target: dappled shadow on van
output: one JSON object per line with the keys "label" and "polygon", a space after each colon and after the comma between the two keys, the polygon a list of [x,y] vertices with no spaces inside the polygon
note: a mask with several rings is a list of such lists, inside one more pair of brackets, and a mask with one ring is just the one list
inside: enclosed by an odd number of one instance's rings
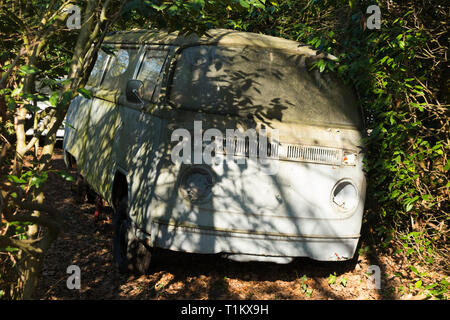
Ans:
{"label": "dappled shadow on van", "polygon": [[[182,196],[179,190],[182,175],[190,164],[173,163],[172,152],[178,141],[171,141],[173,131],[180,128],[188,130],[194,136],[194,121],[200,121],[203,129],[216,128],[225,135],[227,129],[261,129],[263,125],[269,132],[279,131],[279,143],[326,147],[339,149],[350,148],[358,152],[361,123],[351,92],[343,88],[333,76],[309,70],[315,57],[267,48],[255,48],[248,39],[246,45],[224,46],[193,46],[183,50],[179,60],[171,66],[160,80],[163,84],[160,97],[153,102],[147,101],[143,109],[122,105],[96,97],[91,101],[88,128],[83,138],[84,173],[93,187],[109,201],[115,173],[120,169],[127,174],[129,213],[135,225],[151,236],[156,246],[189,252],[212,253],[245,253],[280,256],[306,255],[315,258],[334,260],[350,258],[359,236],[364,194],[364,178],[360,166],[342,168],[338,166],[297,161],[269,160],[277,164],[277,173],[263,174],[259,161],[248,159],[242,164],[227,160],[208,166],[214,174],[214,183],[209,201],[195,203]],[[334,209],[330,200],[333,187],[340,179],[349,178],[357,179],[359,203],[353,214],[341,214]],[[130,68],[139,68],[136,57],[129,56]],[[320,252],[320,247],[326,247],[326,253]],[[196,150],[191,142],[191,155]],[[123,74],[134,73],[126,70]]]}

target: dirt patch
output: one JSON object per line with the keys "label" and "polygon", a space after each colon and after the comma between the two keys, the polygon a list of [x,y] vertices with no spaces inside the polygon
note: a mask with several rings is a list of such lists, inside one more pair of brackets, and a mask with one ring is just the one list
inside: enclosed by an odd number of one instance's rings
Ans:
{"label": "dirt patch", "polygon": [[[228,260],[215,255],[186,254],[160,250],[155,251],[153,263],[148,274],[138,277],[120,274],[113,263],[112,250],[113,226],[105,219],[96,224],[93,223],[95,204],[76,201],[73,190],[73,183],[63,180],[60,175],[50,174],[46,188],[47,197],[61,212],[64,220],[63,231],[46,256],[37,296],[41,299],[265,299],[398,299],[405,293],[399,290],[409,276],[402,277],[393,275],[404,268],[400,257],[390,256],[380,256],[374,257],[360,256],[350,262],[323,263],[304,258],[296,259],[291,264],[281,265],[270,263],[241,263]],[[71,265],[78,265],[81,270],[81,290],[68,290],[66,282],[68,278],[67,269]],[[375,289],[367,273],[370,265],[380,266],[381,276],[381,290]],[[61,150],[56,150],[51,169],[65,169]]]}

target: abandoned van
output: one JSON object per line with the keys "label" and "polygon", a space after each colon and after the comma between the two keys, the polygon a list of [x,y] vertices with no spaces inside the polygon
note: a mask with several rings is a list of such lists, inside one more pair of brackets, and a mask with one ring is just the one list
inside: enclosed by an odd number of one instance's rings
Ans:
{"label": "abandoned van", "polygon": [[299,256],[322,261],[348,260],[354,256],[360,234],[366,186],[363,170],[362,119],[353,92],[330,73],[321,73],[311,66],[320,59],[333,59],[296,42],[270,36],[226,30],[209,30],[205,36],[185,36],[159,31],[140,31],[118,32],[106,36],[87,84],[92,93],[91,100],[79,95],[72,101],[67,116],[64,143],[66,163],[75,162],[82,176],[96,192],[115,208],[113,253],[120,270],[142,272],[148,268],[153,248],[163,248],[176,251],[222,255],[236,261],[266,261],[286,263]]}

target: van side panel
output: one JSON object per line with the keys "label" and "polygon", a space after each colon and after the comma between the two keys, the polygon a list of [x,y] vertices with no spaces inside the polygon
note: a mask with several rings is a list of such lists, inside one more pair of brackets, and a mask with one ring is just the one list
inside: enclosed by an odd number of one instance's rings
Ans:
{"label": "van side panel", "polygon": [[83,166],[84,174],[85,178],[93,189],[108,201],[111,201],[112,184],[115,170],[115,162],[112,156],[115,135],[118,124],[118,111],[119,107],[114,103],[100,99],[94,98],[92,103],[90,116],[88,123],[87,135],[88,139],[82,139],[85,147]]}
{"label": "van side panel", "polygon": [[68,151],[76,160],[80,173],[83,174],[84,156],[86,141],[88,141],[87,130],[89,119],[92,99],[86,99],[79,94],[71,103],[67,112],[63,146],[64,150]]}
{"label": "van side panel", "polygon": [[126,171],[129,190],[128,200],[129,206],[129,214],[136,225],[145,226],[150,226],[149,220],[151,213],[149,206],[154,194],[154,184],[155,180],[158,175],[158,165],[161,153],[167,152],[160,144],[162,122],[161,118],[155,117],[143,112],[124,106],[120,106],[120,124],[116,133],[116,138],[114,144],[114,150],[112,156],[116,160],[117,166]]}

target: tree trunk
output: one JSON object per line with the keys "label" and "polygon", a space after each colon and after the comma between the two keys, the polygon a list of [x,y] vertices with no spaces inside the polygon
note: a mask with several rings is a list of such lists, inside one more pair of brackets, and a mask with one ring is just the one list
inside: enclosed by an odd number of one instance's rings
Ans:
{"label": "tree trunk", "polygon": [[[43,260],[46,252],[57,237],[59,232],[60,224],[56,214],[51,214],[51,219],[55,219],[57,226],[49,222],[41,224],[43,219],[48,219],[42,211],[49,213],[55,209],[43,209],[44,197],[42,190],[34,190],[33,201],[38,207],[21,208],[33,213],[26,221],[30,221],[36,224],[29,226],[28,233],[29,239],[36,239],[40,228],[44,231],[43,238],[32,245],[36,251],[27,249],[28,244],[22,246],[20,263],[18,265],[21,271],[20,279],[23,284],[22,299],[34,299],[40,276],[42,270]],[[106,12],[111,1],[88,0],[83,11],[83,24],[74,48],[69,70],[68,78],[72,80],[65,85],[61,92],[60,97],[64,93],[70,92],[73,98],[82,82],[82,78],[92,56],[94,42],[104,37],[106,30],[111,23],[106,17]],[[51,160],[56,140],[56,133],[63,121],[71,99],[64,99],[64,104],[60,100],[56,109],[51,110],[48,117],[44,122],[44,126],[47,131],[44,144],[40,150],[35,150],[37,162],[32,169],[36,175],[46,171]],[[37,145],[38,136],[32,138],[30,142],[26,143],[25,122],[28,110],[22,105],[17,111],[14,121],[17,141],[16,146],[16,155],[14,163],[14,174],[20,176],[23,168],[25,154]],[[32,33],[24,33],[24,48],[19,53],[25,60],[26,65],[34,66],[52,31],[44,28],[53,13],[49,12],[41,21],[42,32]],[[35,94],[34,74],[27,74],[24,78],[22,93]],[[7,76],[1,77],[0,86],[6,83]],[[117,18],[125,1],[121,1],[120,7],[116,14]],[[95,10],[101,5],[101,13]],[[51,5],[48,10],[56,9]],[[73,1],[69,1],[64,4],[69,5]],[[0,242],[6,238],[0,236]],[[16,63],[19,59],[19,54],[16,58]],[[106,21],[106,28],[102,27]],[[13,215],[10,220],[15,221]],[[58,11],[54,11],[55,16]]]}

